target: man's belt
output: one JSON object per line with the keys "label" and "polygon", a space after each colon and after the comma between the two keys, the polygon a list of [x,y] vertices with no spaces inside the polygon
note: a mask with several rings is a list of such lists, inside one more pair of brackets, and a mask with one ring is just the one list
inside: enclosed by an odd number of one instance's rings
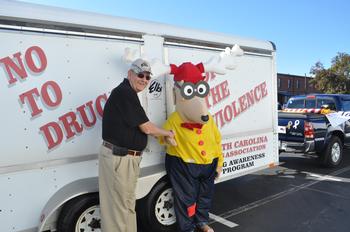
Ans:
{"label": "man's belt", "polygon": [[103,145],[108,148],[111,149],[113,154],[115,155],[122,156],[128,155],[135,156],[141,156],[142,154],[142,152],[140,151],[132,150],[122,147],[117,146],[105,141],[103,141]]}

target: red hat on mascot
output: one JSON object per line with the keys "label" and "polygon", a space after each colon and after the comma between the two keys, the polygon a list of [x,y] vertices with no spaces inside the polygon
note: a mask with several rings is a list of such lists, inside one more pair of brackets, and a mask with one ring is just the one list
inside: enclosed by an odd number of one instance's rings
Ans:
{"label": "red hat on mascot", "polygon": [[171,68],[171,72],[174,76],[174,81],[179,81],[190,82],[195,84],[200,81],[204,80],[205,76],[204,69],[204,67],[202,63],[195,65],[190,62],[184,62],[186,63],[182,63],[178,68],[175,64],[170,64]]}

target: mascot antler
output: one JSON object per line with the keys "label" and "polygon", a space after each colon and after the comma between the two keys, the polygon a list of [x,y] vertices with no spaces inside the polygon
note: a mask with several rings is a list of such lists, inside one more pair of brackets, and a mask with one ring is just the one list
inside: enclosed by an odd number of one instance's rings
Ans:
{"label": "mascot antler", "polygon": [[170,65],[166,65],[160,62],[161,61],[157,59],[153,59],[150,63],[152,71],[153,77],[156,77],[168,74],[172,73],[171,72],[171,67]]}
{"label": "mascot antler", "polygon": [[237,65],[236,58],[238,56],[242,56],[244,53],[242,49],[236,44],[230,49],[228,46],[225,50],[225,51],[221,52],[219,56],[213,57],[207,62],[203,64],[204,66],[205,72],[214,72],[222,75],[226,73],[227,69],[231,70],[235,69]]}
{"label": "mascot antler", "polygon": [[[225,51],[221,52],[219,56],[212,57],[209,61],[203,64],[204,68],[204,72],[214,72],[221,75],[225,74],[227,70],[231,70],[236,68],[237,64],[236,59],[237,56],[242,56],[244,53],[242,49],[236,44],[232,48],[226,47]],[[174,74],[174,67],[170,65],[163,64],[159,59],[153,59],[150,63],[151,65],[152,73],[155,78],[162,75],[170,74]],[[122,60],[126,63],[130,63],[139,58],[138,54],[136,49],[126,48],[123,55]],[[143,55],[142,58],[147,60]]]}
{"label": "mascot antler", "polygon": [[[152,77],[156,78],[157,77],[162,75],[169,74],[171,73],[170,66],[171,65],[166,65],[162,63],[157,59],[153,59],[150,63],[152,71]],[[138,55],[138,50],[136,49],[132,49],[128,47],[126,49],[125,47],[124,53],[122,57],[122,61],[127,64],[129,64],[139,58],[143,58],[143,59],[148,60],[145,56],[141,56],[141,57]]]}
{"label": "mascot antler", "polygon": [[131,63],[135,60],[141,57],[138,54],[137,56],[137,51],[136,49],[132,49],[128,47],[124,49],[124,55],[122,57],[122,61],[127,64],[129,64]]}

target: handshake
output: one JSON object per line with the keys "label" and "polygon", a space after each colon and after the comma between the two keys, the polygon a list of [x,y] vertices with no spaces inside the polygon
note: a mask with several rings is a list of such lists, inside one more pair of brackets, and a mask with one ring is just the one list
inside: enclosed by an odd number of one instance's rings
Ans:
{"label": "handshake", "polygon": [[165,143],[172,146],[177,146],[177,144],[175,138],[175,134],[171,129],[170,131],[169,129],[168,134],[167,136],[164,136]]}

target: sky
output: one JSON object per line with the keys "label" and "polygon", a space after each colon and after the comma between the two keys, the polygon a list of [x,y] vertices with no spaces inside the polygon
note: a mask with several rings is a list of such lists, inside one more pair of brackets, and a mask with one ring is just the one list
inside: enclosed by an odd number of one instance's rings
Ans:
{"label": "sky", "polygon": [[157,22],[178,26],[256,39],[273,41],[277,48],[277,72],[286,74],[310,76],[310,69],[319,61],[328,69],[331,65],[331,60],[340,52],[350,53],[350,19],[349,14],[350,0],[227,0],[208,0],[204,1],[184,0],[169,1],[161,0],[138,0],[30,0],[21,0],[28,2],[111,15]]}

